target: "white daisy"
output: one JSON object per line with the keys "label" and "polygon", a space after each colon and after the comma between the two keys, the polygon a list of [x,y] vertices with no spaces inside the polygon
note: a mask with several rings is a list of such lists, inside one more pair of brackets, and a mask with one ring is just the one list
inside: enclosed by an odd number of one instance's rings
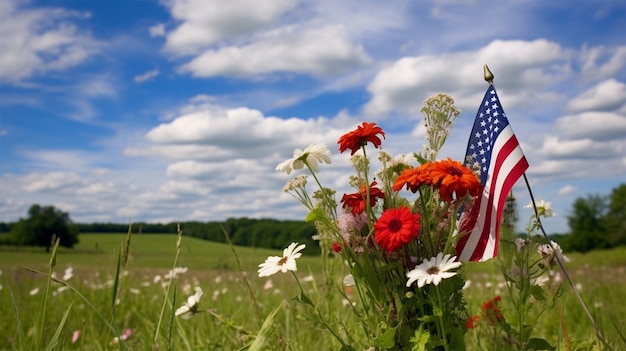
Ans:
{"label": "white daisy", "polygon": [[189,297],[187,301],[179,308],[175,312],[175,316],[180,316],[184,319],[188,319],[192,317],[197,311],[198,305],[201,297],[203,293],[202,289],[199,287],[195,287],[195,294]]}
{"label": "white daisy", "polygon": [[294,150],[293,157],[277,165],[276,170],[285,172],[289,175],[292,170],[302,169],[306,166],[304,160],[314,172],[318,170],[318,163],[324,162],[331,165],[330,151],[324,143],[320,144],[312,144],[303,150],[297,149]]}
{"label": "white daisy", "polygon": [[457,268],[461,266],[461,262],[455,261],[457,256],[451,257],[449,253],[444,256],[440,251],[436,257],[432,257],[430,260],[424,259],[422,263],[406,274],[408,278],[406,285],[408,287],[413,283],[417,281],[417,284],[420,288],[427,284],[431,284],[438,285],[442,279],[446,279],[458,274],[455,272],[446,272],[449,270]]}
{"label": "white daisy", "polygon": [[275,256],[271,256],[267,258],[265,262],[259,265],[258,273],[259,277],[269,276],[281,271],[285,273],[288,271],[297,271],[296,259],[303,255],[299,252],[305,248],[305,244],[298,245],[298,243],[292,242],[283,252],[283,257]]}
{"label": "white daisy", "polygon": [[537,252],[542,255],[543,258],[546,265],[551,266],[555,260],[555,256],[557,256],[561,262],[570,262],[569,258],[563,254],[562,250],[557,242],[551,241],[550,244],[539,245]]}
{"label": "white daisy", "polygon": [[[552,207],[551,202],[547,202],[541,199],[538,199],[535,203],[537,210],[538,215],[546,218],[556,216],[556,214],[553,210]],[[529,204],[524,207],[533,209],[533,204],[531,201]]]}

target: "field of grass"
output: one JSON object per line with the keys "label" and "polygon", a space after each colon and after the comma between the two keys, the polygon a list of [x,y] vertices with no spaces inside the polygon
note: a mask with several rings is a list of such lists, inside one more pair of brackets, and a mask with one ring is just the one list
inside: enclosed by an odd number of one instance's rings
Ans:
{"label": "field of grass", "polygon": [[[166,275],[173,267],[176,251],[177,236],[143,234],[131,236],[128,263],[115,280],[118,256],[127,234],[81,234],[79,246],[71,250],[59,249],[54,271],[60,280],[66,269],[71,267],[73,276],[66,281],[77,290],[64,289],[61,284],[52,282],[49,297],[44,301],[47,277],[24,268],[47,272],[51,255],[42,249],[17,249],[0,248],[0,312],[0,350],[31,350],[37,338],[44,347],[52,340],[58,341],[57,350],[153,349],[156,344],[160,350],[237,350],[251,342],[259,331],[265,318],[284,300],[290,300],[300,291],[289,274],[280,274],[267,278],[258,278],[256,269],[268,256],[281,254],[272,250],[237,247],[236,252],[244,272],[240,273],[237,261],[230,246],[183,236],[177,267],[188,268],[176,277],[166,301]],[[619,338],[617,330],[626,328],[626,247],[612,250],[569,255],[568,271],[607,339]],[[340,347],[322,327],[308,306],[291,302],[279,311],[267,336],[270,350],[332,350]],[[305,256],[298,260],[298,276],[308,294],[320,304],[336,324],[343,327],[346,334],[361,338],[358,322],[338,294],[330,294],[331,287],[323,280],[321,258]],[[567,340],[573,340],[576,344],[593,339],[594,329],[567,285],[559,305],[566,329],[561,328],[560,314],[543,315],[536,327],[538,334],[567,351]],[[464,269],[465,276],[471,283],[465,292],[469,312],[476,312],[484,301],[503,292],[503,280],[494,262],[467,264]],[[190,319],[171,318],[172,312],[186,300],[197,285],[205,291],[199,308],[204,311]],[[130,334],[125,341],[114,343],[112,339],[130,329]],[[46,308],[45,321],[39,320],[44,304]],[[338,272],[336,283],[339,287],[344,274]],[[81,332],[79,338],[72,343],[72,336],[75,331]],[[58,326],[62,326],[58,338],[53,337]],[[502,308],[505,315],[507,306],[503,300]],[[165,302],[164,317],[160,317]],[[67,311],[67,320],[62,322]]]}

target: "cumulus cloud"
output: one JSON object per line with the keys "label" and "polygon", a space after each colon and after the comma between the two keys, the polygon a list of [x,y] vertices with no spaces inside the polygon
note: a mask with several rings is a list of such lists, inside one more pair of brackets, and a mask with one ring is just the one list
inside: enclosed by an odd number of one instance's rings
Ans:
{"label": "cumulus cloud", "polygon": [[27,8],[22,6],[21,2],[8,0],[0,3],[0,81],[16,83],[40,74],[52,71],[61,71],[80,64],[99,50],[100,45],[86,30],[81,30],[76,22],[89,17],[89,13],[63,10],[59,8]]}
{"label": "cumulus cloud", "polygon": [[293,8],[297,3],[293,0],[262,1],[248,0],[235,0],[231,1],[211,0],[173,0],[165,3],[175,20],[181,22],[179,26],[167,34],[166,39],[165,51],[177,55],[192,55],[200,52],[219,41],[228,38],[232,38],[249,33],[271,22],[281,15]]}
{"label": "cumulus cloud", "polygon": [[588,138],[600,142],[615,139],[624,141],[624,135],[626,135],[626,115],[609,112],[586,112],[575,115],[570,115],[559,118],[554,125],[562,132],[565,137],[572,138]]}
{"label": "cumulus cloud", "polygon": [[[541,39],[532,41],[510,41],[496,40],[476,51],[468,51],[438,55],[430,55],[401,58],[380,71],[367,88],[373,97],[364,107],[365,113],[372,116],[383,115],[395,111],[416,113],[421,106],[420,102],[416,103],[416,96],[428,96],[444,90],[453,96],[461,108],[468,106],[475,108],[476,101],[480,101],[484,85],[478,77],[483,73],[477,69],[487,62],[498,63],[497,70],[498,82],[502,82],[500,86],[512,93],[524,91],[526,95],[516,98],[510,93],[507,106],[515,106],[517,102],[533,99],[543,100],[547,97],[538,94],[532,95],[533,88],[544,87],[567,76],[566,63],[567,53],[556,43]],[[551,66],[550,71],[545,66]]]}
{"label": "cumulus cloud", "polygon": [[598,47],[584,48],[579,55],[582,62],[582,69],[581,73],[582,77],[588,80],[593,81],[611,78],[617,74],[626,64],[626,46],[611,47],[597,46]]}
{"label": "cumulus cloud", "polygon": [[625,105],[626,99],[626,86],[625,84],[614,79],[610,79],[602,82],[572,99],[566,107],[570,112],[600,111],[606,111],[615,109],[620,106]]}
{"label": "cumulus cloud", "polygon": [[180,67],[181,72],[189,73],[197,77],[209,77],[221,75],[234,76],[254,76],[274,72],[289,72],[304,73],[319,76],[337,74],[354,67],[368,63],[370,59],[363,48],[352,44],[346,31],[340,26],[328,26],[312,29],[302,32],[293,27],[284,28],[267,33],[261,38],[251,44],[240,47],[231,46],[213,50],[209,50]]}
{"label": "cumulus cloud", "polygon": [[216,159],[233,158],[254,158],[273,153],[284,148],[293,151],[292,146],[304,147],[310,143],[335,142],[341,132],[341,128],[345,128],[355,122],[347,119],[331,119],[323,117],[305,120],[296,118],[283,119],[265,115],[258,110],[247,108],[238,108],[228,109],[213,105],[205,105],[204,109],[195,111],[176,118],[169,122],[160,124],[149,131],[145,136],[146,140],[152,143],[152,147],[128,149],[127,153],[136,155],[150,153],[166,152],[172,157],[188,157],[196,160],[210,158]]}

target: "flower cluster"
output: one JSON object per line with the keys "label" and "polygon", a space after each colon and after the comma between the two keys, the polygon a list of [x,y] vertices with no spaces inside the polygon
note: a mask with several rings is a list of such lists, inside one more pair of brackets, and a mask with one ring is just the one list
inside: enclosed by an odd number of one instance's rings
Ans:
{"label": "flower cluster", "polygon": [[[461,344],[467,318],[461,292],[464,282],[458,271],[461,265],[456,256],[456,244],[465,233],[459,233],[456,220],[463,207],[481,192],[481,184],[474,171],[458,161],[447,158],[440,160],[436,158],[459,111],[449,96],[440,94],[427,100],[423,111],[428,132],[427,144],[421,153],[406,153],[392,157],[383,150],[384,130],[374,122],[364,122],[340,137],[337,143],[340,154],[350,150],[350,161],[356,173],[347,182],[356,190],[342,195],[338,203],[335,198],[336,191],[322,185],[317,173],[321,163],[331,164],[330,151],[325,144],[311,145],[304,150],[296,149],[293,157],[279,164],[275,169],[288,173],[296,169],[309,169],[318,188],[309,194],[305,176],[300,175],[288,182],[283,190],[299,200],[310,212],[306,219],[315,223],[324,255],[334,254],[340,258],[339,264],[347,263],[349,282],[355,286],[367,307],[363,312],[371,335],[392,335],[395,345],[422,347],[444,346],[448,350]],[[295,271],[295,258],[300,257],[295,242],[285,250],[283,257],[271,257],[259,267],[259,276],[267,276],[278,272]],[[426,330],[430,336],[422,345],[415,345],[409,336],[416,330]],[[380,150],[377,160],[382,164],[376,173],[371,171],[374,160],[368,155],[369,147]]]}

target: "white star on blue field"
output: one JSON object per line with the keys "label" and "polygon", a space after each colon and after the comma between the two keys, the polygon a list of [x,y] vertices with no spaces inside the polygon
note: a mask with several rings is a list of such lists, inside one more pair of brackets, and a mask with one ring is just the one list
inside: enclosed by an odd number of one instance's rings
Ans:
{"label": "white star on blue field", "polygon": [[[152,222],[217,221],[235,217],[304,219],[300,204],[281,190],[289,177],[274,170],[275,166],[292,155],[294,149],[324,142],[331,148],[333,165],[322,165],[319,176],[329,186],[347,192],[348,156],[337,153],[337,138],[364,121],[379,123],[387,134],[382,147],[391,154],[420,151],[425,141],[419,109],[426,98],[439,92],[451,95],[462,112],[440,157],[463,158],[475,115],[487,86],[483,78],[483,64],[489,64],[502,105],[530,165],[527,175],[536,197],[551,202],[557,215],[543,223],[549,233],[568,232],[567,219],[575,198],[607,194],[626,181],[626,7],[624,0],[524,1],[356,1],[237,0],[91,1],[38,1],[0,0],[0,221],[11,222],[25,216],[31,204],[52,205],[70,213],[74,222]],[[530,199],[522,181],[514,187],[522,220],[531,214],[524,206]]]}

